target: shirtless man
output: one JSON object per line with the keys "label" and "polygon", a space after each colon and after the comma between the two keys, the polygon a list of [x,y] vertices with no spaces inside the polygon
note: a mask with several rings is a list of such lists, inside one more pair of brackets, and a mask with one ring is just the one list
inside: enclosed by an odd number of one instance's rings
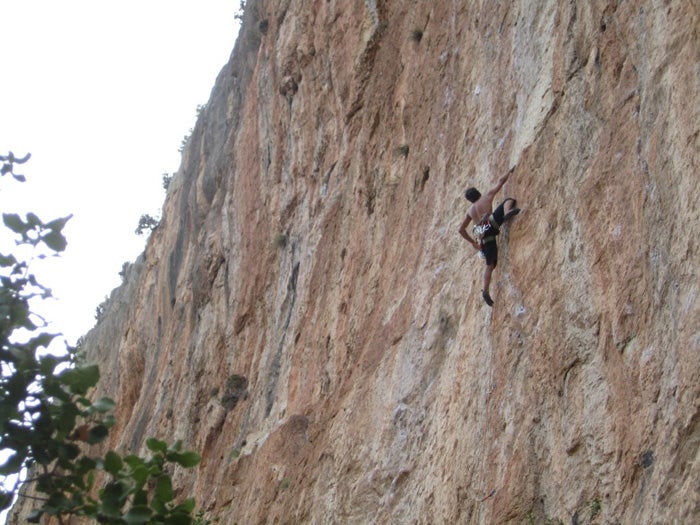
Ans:
{"label": "shirtless man", "polygon": [[[483,277],[483,285],[482,296],[485,302],[491,307],[494,303],[489,293],[492,270],[496,267],[498,250],[496,240],[501,225],[506,221],[519,213],[520,209],[516,207],[515,199],[507,198],[492,212],[492,204],[496,193],[500,190],[514,170],[514,167],[498,180],[497,184],[482,196],[479,191],[472,187],[466,190],[465,197],[472,203],[469,207],[465,218],[459,229],[459,233],[478,250],[482,253],[487,266]],[[467,232],[467,226],[472,220],[474,224],[474,233],[478,241],[470,236]]]}

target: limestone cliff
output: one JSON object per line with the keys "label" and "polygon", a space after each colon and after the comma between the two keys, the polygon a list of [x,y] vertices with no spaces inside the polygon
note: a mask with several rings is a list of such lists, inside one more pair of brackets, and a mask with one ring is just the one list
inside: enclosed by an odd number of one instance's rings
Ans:
{"label": "limestone cliff", "polygon": [[[110,446],[139,451],[147,436],[180,440],[204,457],[199,470],[176,475],[181,487],[225,523],[397,524],[402,523],[700,523],[700,246],[700,136],[700,10],[695,0],[595,1],[248,0],[241,33],[190,139],[164,205],[162,222],[108,304],[105,317],[86,338],[89,355],[101,364],[103,392],[118,399],[118,427]],[[486,189],[513,165],[514,173],[500,195],[516,196],[522,211],[499,236],[500,258],[492,284],[493,310],[479,295],[484,264],[457,231],[468,205],[462,194],[470,183]]]}

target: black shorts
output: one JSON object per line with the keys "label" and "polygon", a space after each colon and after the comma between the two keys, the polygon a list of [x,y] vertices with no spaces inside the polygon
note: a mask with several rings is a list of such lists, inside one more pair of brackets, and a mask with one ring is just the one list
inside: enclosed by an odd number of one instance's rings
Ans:
{"label": "black shorts", "polygon": [[[496,266],[498,258],[498,250],[496,238],[498,234],[498,230],[494,229],[492,234],[487,233],[483,240],[486,241],[481,243],[481,251],[485,258],[486,266]],[[502,225],[505,219],[505,213],[504,206],[507,201],[513,201],[513,205],[515,205],[515,200],[511,198],[507,198],[493,211],[493,219],[498,226]]]}
{"label": "black shorts", "polygon": [[485,261],[487,266],[496,266],[498,257],[498,249],[497,245],[496,236],[494,235],[492,236],[488,236],[483,239],[481,246],[481,251],[485,257]]}
{"label": "black shorts", "polygon": [[493,211],[493,217],[497,225],[499,226],[503,225],[505,213],[504,208],[505,203],[509,200],[513,202],[514,207],[516,202],[514,198],[507,198]]}

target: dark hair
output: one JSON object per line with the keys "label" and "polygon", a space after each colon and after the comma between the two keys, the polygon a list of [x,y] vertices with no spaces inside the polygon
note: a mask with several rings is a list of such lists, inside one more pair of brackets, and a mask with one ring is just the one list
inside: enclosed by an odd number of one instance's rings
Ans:
{"label": "dark hair", "polygon": [[481,196],[481,193],[473,187],[471,187],[466,190],[465,195],[466,199],[473,203],[477,201],[478,201]]}

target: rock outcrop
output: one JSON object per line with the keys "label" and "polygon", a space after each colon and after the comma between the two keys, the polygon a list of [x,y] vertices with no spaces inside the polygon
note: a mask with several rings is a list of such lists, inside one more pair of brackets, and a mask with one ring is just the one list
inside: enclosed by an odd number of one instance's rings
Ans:
{"label": "rock outcrop", "polygon": [[[700,12],[695,1],[492,2],[381,0],[249,0],[237,44],[200,116],[167,195],[162,221],[86,341],[89,356],[101,363],[103,393],[117,398],[119,423],[109,446],[140,451],[147,436],[181,440],[203,456],[199,470],[177,474],[179,486],[224,523],[578,523],[700,523],[700,246],[700,35]],[[468,205],[462,194],[469,183],[485,189],[512,166],[515,172],[500,194],[516,196],[522,211],[499,236],[500,256],[491,289],[496,305],[490,310],[479,297],[484,264],[457,232]]]}

